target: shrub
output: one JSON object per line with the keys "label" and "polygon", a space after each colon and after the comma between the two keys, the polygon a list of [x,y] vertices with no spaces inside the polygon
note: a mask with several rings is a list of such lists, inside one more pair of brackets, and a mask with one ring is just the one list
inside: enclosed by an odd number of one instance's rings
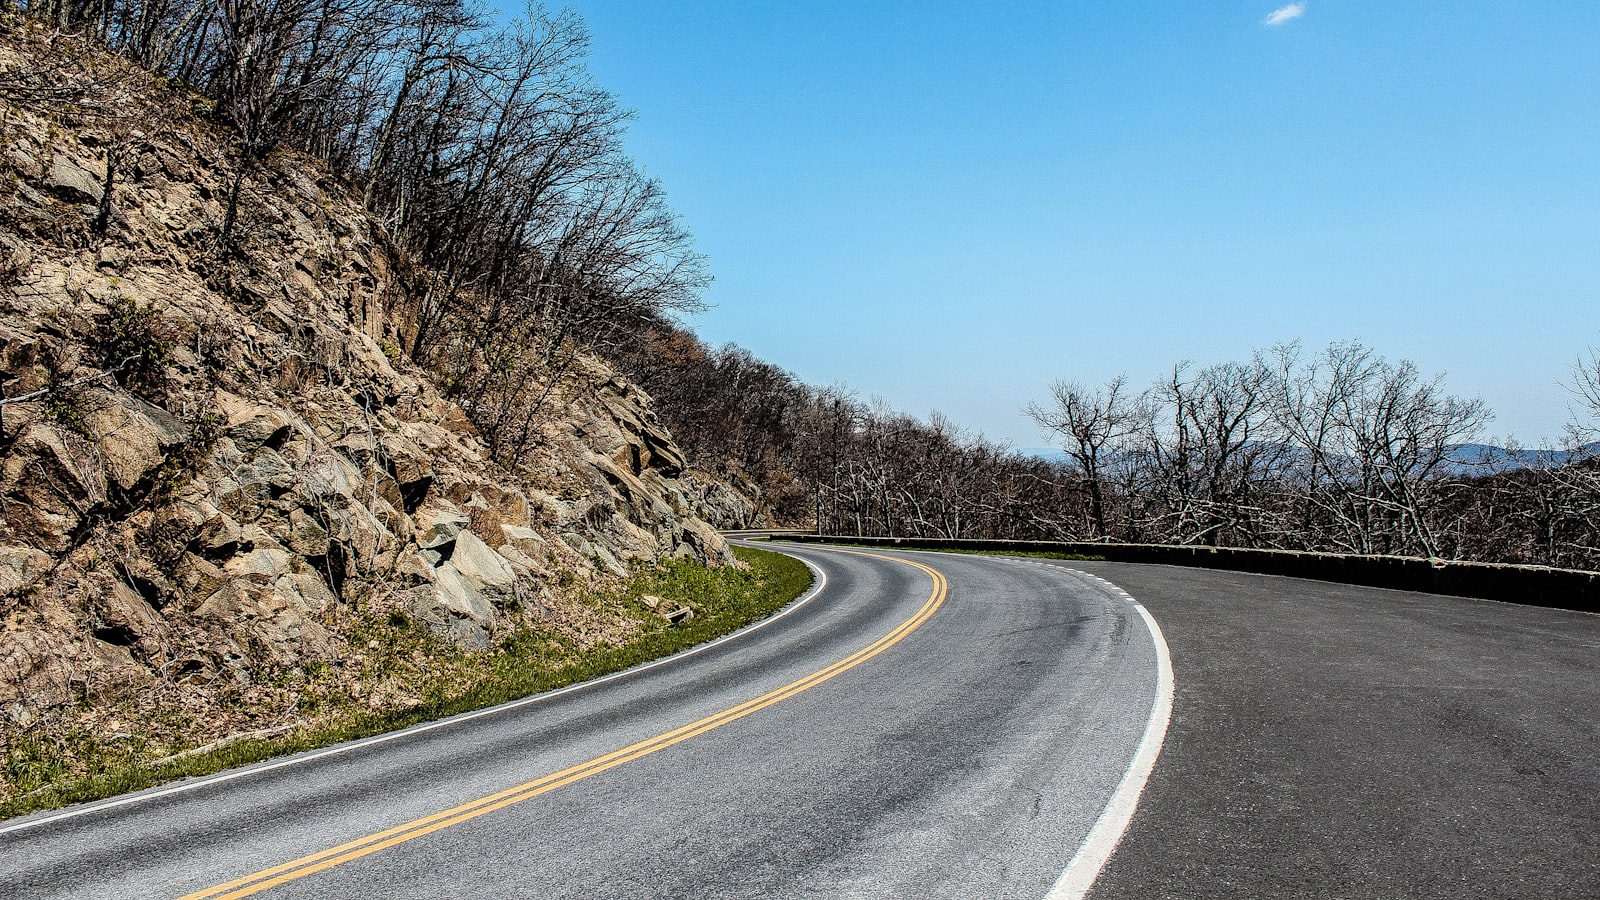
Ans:
{"label": "shrub", "polygon": [[118,383],[137,393],[161,395],[166,388],[166,367],[176,342],[175,329],[153,307],[118,295],[112,301],[106,314],[101,316],[89,340],[89,345],[103,367],[114,372]]}

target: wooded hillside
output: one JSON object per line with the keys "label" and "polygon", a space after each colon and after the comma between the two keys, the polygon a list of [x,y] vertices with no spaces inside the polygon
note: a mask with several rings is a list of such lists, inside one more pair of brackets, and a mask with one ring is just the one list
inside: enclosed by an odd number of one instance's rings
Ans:
{"label": "wooded hillside", "polygon": [[1359,343],[1336,344],[1312,354],[1291,345],[1257,353],[1249,361],[1199,366],[1183,362],[1143,389],[1122,377],[1096,388],[1062,381],[1028,413],[1062,447],[1059,461],[1023,455],[964,430],[937,414],[923,421],[834,388],[816,388],[734,346],[711,350],[682,329],[663,323],[615,359],[656,397],[694,465],[721,472],[761,499],[773,520],[831,534],[1189,544],[1420,556],[1600,569],[1600,355],[1572,368],[1576,414],[1560,452],[1528,453],[1476,445],[1492,416],[1480,400],[1453,396],[1409,362],[1392,362]]}

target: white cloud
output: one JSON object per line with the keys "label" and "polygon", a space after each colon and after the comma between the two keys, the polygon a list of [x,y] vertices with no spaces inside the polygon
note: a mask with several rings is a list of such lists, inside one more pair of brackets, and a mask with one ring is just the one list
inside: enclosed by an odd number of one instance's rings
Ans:
{"label": "white cloud", "polygon": [[1294,2],[1282,6],[1272,11],[1265,20],[1265,24],[1269,26],[1279,26],[1304,15],[1307,5],[1303,2]]}

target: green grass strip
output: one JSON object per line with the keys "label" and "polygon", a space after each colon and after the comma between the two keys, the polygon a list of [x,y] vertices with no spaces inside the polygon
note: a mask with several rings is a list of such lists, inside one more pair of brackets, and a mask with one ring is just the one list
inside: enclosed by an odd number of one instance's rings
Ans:
{"label": "green grass strip", "polygon": [[[109,797],[188,777],[202,776],[288,754],[317,749],[527,697],[610,674],[685,650],[768,617],[797,599],[812,583],[811,571],[800,561],[776,552],[734,546],[735,555],[750,566],[746,572],[729,567],[710,568],[681,560],[632,577],[617,591],[591,599],[595,604],[620,604],[642,627],[629,641],[576,652],[535,631],[516,632],[493,649],[471,657],[472,684],[453,693],[448,686],[432,685],[424,702],[389,713],[350,713],[279,737],[241,740],[206,752],[154,764],[111,764],[95,775],[51,784],[0,804],[0,819]],[[694,616],[674,626],[639,602],[642,596],[660,597],[662,611],[689,604],[696,610]]]}

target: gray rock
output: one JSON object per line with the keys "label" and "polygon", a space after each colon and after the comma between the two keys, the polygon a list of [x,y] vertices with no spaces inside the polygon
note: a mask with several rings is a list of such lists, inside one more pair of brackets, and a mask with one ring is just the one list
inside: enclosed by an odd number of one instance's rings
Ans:
{"label": "gray rock", "polygon": [[8,161],[26,178],[30,179],[39,176],[41,168],[39,160],[31,153],[20,147],[14,147],[7,152]]}
{"label": "gray rock", "polygon": [[432,503],[417,511],[414,516],[418,533],[427,534],[439,526],[453,527],[452,535],[469,524],[469,516],[457,506],[447,501],[440,500]]}
{"label": "gray rock", "polygon": [[538,561],[513,544],[505,544],[497,548],[496,552],[508,561],[516,571],[523,575],[541,576],[546,574],[544,566]]}
{"label": "gray rock", "polygon": [[563,532],[559,537],[581,557],[588,558],[594,554],[594,546],[586,539],[575,532]]}
{"label": "gray rock", "polygon": [[418,553],[409,553],[403,552],[397,555],[394,571],[395,575],[400,577],[404,582],[412,584],[431,583],[434,578],[433,568],[438,565],[437,559],[431,561],[426,558],[426,554],[432,551],[425,551]]}
{"label": "gray rock", "polygon": [[102,179],[83,169],[64,156],[56,155],[45,179],[45,186],[58,196],[70,202],[79,203],[98,204],[103,196]]}
{"label": "gray rock", "polygon": [[223,567],[224,571],[248,578],[259,583],[268,583],[290,573],[293,567],[293,557],[285,549],[270,547],[259,547],[248,553],[235,556],[227,561]]}
{"label": "gray rock", "polygon": [[337,601],[321,576],[313,572],[296,572],[283,575],[276,580],[274,587],[279,594],[287,597],[303,611],[313,614],[321,613],[334,605]]}
{"label": "gray rock", "polygon": [[449,640],[458,645],[472,649],[481,650],[487,649],[489,645],[489,631],[478,623],[465,619],[454,619],[449,622],[442,631],[443,635]]}
{"label": "gray rock", "polygon": [[173,568],[173,578],[185,594],[192,598],[203,598],[211,596],[221,589],[228,581],[230,576],[211,561],[192,553],[186,553]]}
{"label": "gray rock", "polygon": [[448,563],[465,578],[481,590],[503,592],[512,588],[516,581],[516,575],[507,561],[470,531],[462,531],[456,537],[455,548]]}
{"label": "gray rock", "polygon": [[453,547],[458,537],[463,531],[464,523],[448,522],[439,522],[418,533],[417,541],[420,548],[436,552],[444,558],[448,558],[454,551]]}
{"label": "gray rock", "polygon": [[[353,465],[336,453],[320,452],[308,459],[302,469],[306,490],[314,497],[354,497],[361,480],[360,474]],[[269,449],[262,453],[272,453]]]}
{"label": "gray rock", "polygon": [[269,504],[300,487],[306,496],[306,503],[319,502],[321,498],[312,495],[301,482],[297,472],[277,452],[263,448],[250,462],[236,464],[221,474],[216,483],[215,497],[220,507],[229,514],[243,521],[252,521],[261,516]]}
{"label": "gray rock", "polygon": [[142,596],[121,580],[111,582],[110,589],[103,598],[102,614],[106,625],[120,626],[132,635],[141,636],[157,630],[162,622],[161,616]]}
{"label": "gray rock", "polygon": [[234,519],[224,514],[219,514],[202,526],[192,546],[200,550],[204,557],[211,560],[227,559],[244,549],[248,541],[243,529]]}
{"label": "gray rock", "polygon": [[490,623],[495,615],[493,606],[451,563],[447,563],[435,570],[433,589],[434,598],[440,608],[461,617],[467,618],[479,623]]}
{"label": "gray rock", "polygon": [[85,417],[86,424],[96,439],[99,452],[107,473],[116,484],[125,490],[131,489],[147,474],[163,462],[168,451],[184,443],[188,437],[187,432],[175,418],[156,407],[131,398],[123,398],[120,402],[106,405],[96,409]]}
{"label": "gray rock", "polygon": [[9,596],[30,585],[52,568],[53,560],[48,554],[33,548],[20,546],[0,547],[0,596]]}
{"label": "gray rock", "polygon": [[628,568],[606,547],[598,545],[591,545],[595,555],[606,569],[618,577],[627,577],[629,573]]}
{"label": "gray rock", "polygon": [[287,541],[288,547],[298,555],[306,557],[317,557],[324,556],[329,552],[330,538],[326,529],[301,508],[295,508],[289,513]]}
{"label": "gray rock", "polygon": [[47,423],[37,422],[25,427],[0,461],[0,492],[8,499],[4,522],[9,539],[28,544],[50,553],[62,552],[71,545],[70,533],[82,522],[83,511],[105,498],[105,486],[91,454],[82,441]]}
{"label": "gray rock", "polygon": [[527,550],[547,546],[544,538],[531,528],[508,524],[502,524],[501,529],[506,541]]}
{"label": "gray rock", "polygon": [[281,410],[247,401],[234,395],[218,391],[217,406],[226,421],[226,432],[242,453],[248,454],[264,446],[276,446],[282,443],[292,429],[291,418]]}

